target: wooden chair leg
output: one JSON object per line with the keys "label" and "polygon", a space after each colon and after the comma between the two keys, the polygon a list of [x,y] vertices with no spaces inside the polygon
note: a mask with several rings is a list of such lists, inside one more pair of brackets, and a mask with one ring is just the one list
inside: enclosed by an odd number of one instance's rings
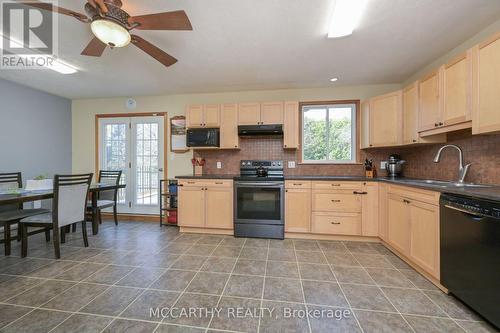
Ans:
{"label": "wooden chair leg", "polygon": [[8,256],[11,254],[11,248],[10,229],[10,225],[9,223],[5,223],[4,226],[4,245],[5,255]]}
{"label": "wooden chair leg", "polygon": [[117,212],[117,210],[116,203],[113,207],[113,213],[115,225],[118,225]]}
{"label": "wooden chair leg", "polygon": [[50,238],[51,238],[50,234],[50,230],[49,228],[45,228],[45,234],[46,242],[50,242]]}
{"label": "wooden chair leg", "polygon": [[[53,230],[53,239],[55,254],[56,259],[60,259],[60,252],[59,233],[59,229],[58,227],[54,227]],[[62,231],[61,236],[65,233],[63,232]]]}
{"label": "wooden chair leg", "polygon": [[72,231],[73,233],[76,232],[77,226],[76,222],[75,224],[74,222],[72,225]]}
{"label": "wooden chair leg", "polygon": [[101,210],[99,210],[98,213],[98,218],[99,224],[102,224],[102,217]]}
{"label": "wooden chair leg", "polygon": [[98,233],[99,225],[97,219],[97,213],[95,209],[92,209],[92,227],[93,235],[97,235]]}
{"label": "wooden chair leg", "polygon": [[84,246],[86,247],[90,246],[88,244],[88,238],[87,234],[86,221],[82,221],[82,231],[84,243]]}
{"label": "wooden chair leg", "polygon": [[17,234],[17,242],[20,242],[22,237],[21,232],[21,223],[18,223]]}
{"label": "wooden chair leg", "polygon": [[61,242],[63,245],[65,242],[65,237],[67,228],[65,227],[63,227],[60,234]]}
{"label": "wooden chair leg", "polygon": [[21,253],[21,257],[23,258],[27,256],[28,237],[28,233],[27,226],[24,224],[22,224],[22,233],[21,231],[22,236]]}

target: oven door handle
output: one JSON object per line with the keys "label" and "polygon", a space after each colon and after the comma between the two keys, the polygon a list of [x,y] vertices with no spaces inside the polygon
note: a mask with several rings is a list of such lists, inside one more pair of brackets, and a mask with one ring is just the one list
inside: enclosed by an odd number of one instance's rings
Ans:
{"label": "oven door handle", "polygon": [[238,187],[252,186],[261,187],[283,187],[284,185],[285,184],[277,183],[268,183],[258,182],[250,183],[244,182],[246,183],[239,182],[237,182],[234,184]]}

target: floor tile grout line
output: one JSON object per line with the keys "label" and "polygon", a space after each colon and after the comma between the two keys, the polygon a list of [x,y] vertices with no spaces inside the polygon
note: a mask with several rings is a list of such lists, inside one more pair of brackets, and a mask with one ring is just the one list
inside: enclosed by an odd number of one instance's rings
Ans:
{"label": "floor tile grout line", "polygon": [[[392,305],[399,315],[410,328],[414,333],[416,333],[415,329],[413,327],[407,320],[400,311],[394,304],[390,299],[379,285],[377,285],[377,287],[387,300]],[[356,261],[368,275],[369,276],[374,280],[366,269],[358,260],[352,253],[350,249],[346,246],[348,250],[348,251],[353,257]]]}
{"label": "floor tile grout line", "polygon": [[[229,274],[229,276],[221,292],[220,296],[216,305],[216,308],[218,308],[221,301],[224,295],[224,293],[231,278],[233,274],[234,270],[243,251],[244,245],[245,244],[247,240],[245,239],[241,247],[237,257],[234,263],[231,271]],[[205,331],[205,333],[207,333],[211,325],[213,320],[213,316],[212,316],[209,322]]]}
{"label": "floor tile grout line", "polygon": [[[306,310],[306,314],[308,313],[308,306],[305,298],[305,294],[304,290],[302,277],[298,260],[296,260],[296,264],[298,272],[301,291],[304,304]],[[309,317],[310,316],[306,315],[307,318],[307,322],[309,330],[310,333],[312,333],[312,329]],[[294,241],[292,241],[293,249],[295,258],[297,259],[297,254]],[[318,246],[317,242],[316,245]]]}
{"label": "floor tile grout line", "polygon": [[[364,330],[360,323],[358,318],[357,317],[347,296],[341,286],[340,282],[337,277],[335,272],[331,265],[329,265],[330,272],[331,272],[334,277],[337,284],[344,297],[355,320],[359,328],[362,333],[364,332]],[[318,241],[318,245],[325,260],[328,262],[328,260],[324,251]],[[347,247],[343,242],[342,244],[346,249],[348,252],[349,250]]]}
{"label": "floor tile grout line", "polygon": [[[264,269],[264,275],[263,279],[261,296],[260,303],[260,311],[262,312],[264,301],[265,284],[267,273],[267,266],[269,262],[269,257],[270,241],[268,240],[266,257]],[[257,333],[260,333],[261,328],[262,314],[260,314],[258,319],[257,328]]]}

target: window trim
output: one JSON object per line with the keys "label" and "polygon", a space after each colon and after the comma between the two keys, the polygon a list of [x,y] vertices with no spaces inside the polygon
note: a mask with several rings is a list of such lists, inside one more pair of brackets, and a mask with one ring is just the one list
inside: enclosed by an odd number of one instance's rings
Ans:
{"label": "window trim", "polygon": [[[300,141],[299,150],[299,164],[312,165],[357,165],[362,164],[359,162],[360,154],[360,100],[337,100],[333,101],[322,101],[300,102],[299,105],[299,143]],[[355,105],[355,134],[354,136],[355,140],[352,151],[355,155],[353,160],[347,161],[334,160],[318,161],[309,161],[303,159],[303,107],[312,106],[341,105],[345,105],[347,104],[351,104]]]}

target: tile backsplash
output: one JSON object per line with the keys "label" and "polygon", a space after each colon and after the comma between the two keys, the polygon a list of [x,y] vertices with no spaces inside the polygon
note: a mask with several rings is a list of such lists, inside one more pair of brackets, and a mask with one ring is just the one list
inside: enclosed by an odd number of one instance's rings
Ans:
{"label": "tile backsplash", "polygon": [[[264,159],[285,161],[285,175],[321,175],[344,176],[364,176],[364,167],[360,164],[333,165],[309,164],[296,164],[296,168],[288,169],[286,161],[294,161],[298,162],[300,158],[298,150],[283,150],[283,139],[279,137],[255,137],[249,138],[241,137],[239,150],[198,150],[193,154],[205,158],[206,162],[204,174],[239,174],[239,160]],[[385,171],[380,169],[380,162],[386,160],[390,154],[399,154],[407,163],[404,168],[404,177],[427,178],[445,180],[455,180],[458,176],[458,151],[450,149],[443,151],[440,163],[433,163],[433,158],[442,144],[409,147],[381,148],[360,151],[360,161],[371,157],[378,169],[379,176],[385,176]],[[470,130],[448,135],[448,144],[454,144],[459,146],[464,150],[465,163],[473,163],[466,181],[487,184],[500,184],[500,135],[471,136]],[[222,169],[217,169],[217,161],[222,162]]]}

